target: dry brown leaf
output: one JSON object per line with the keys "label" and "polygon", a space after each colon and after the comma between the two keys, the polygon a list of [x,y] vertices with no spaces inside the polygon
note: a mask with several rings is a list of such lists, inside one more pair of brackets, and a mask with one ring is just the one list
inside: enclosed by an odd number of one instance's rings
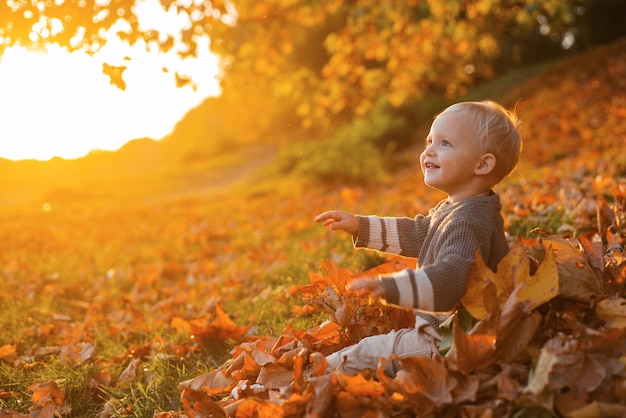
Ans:
{"label": "dry brown leaf", "polygon": [[561,297],[575,300],[584,303],[588,303],[596,297],[601,291],[600,279],[588,263],[585,253],[574,246],[572,242],[558,236],[550,235],[552,236],[542,238],[543,246],[552,248],[555,262],[558,268],[559,278],[559,287]]}
{"label": "dry brown leaf", "polygon": [[3,409],[1,410],[0,411],[0,418],[32,418],[32,414],[25,414],[9,409]]}
{"label": "dry brown leaf", "polygon": [[311,375],[314,377],[322,376],[326,372],[328,368],[328,362],[325,356],[320,353],[311,353],[310,357],[311,369]]}
{"label": "dry brown leaf", "polygon": [[125,369],[120,375],[116,384],[118,388],[127,386],[131,384],[137,377],[137,370],[141,362],[141,358],[133,358],[129,363]]}
{"label": "dry brown leaf", "polygon": [[224,367],[220,367],[220,368],[200,375],[192,379],[179,383],[178,390],[182,391],[188,389],[195,391],[204,391],[210,396],[228,393],[233,389],[236,384],[235,379],[225,373]]}
{"label": "dry brown leaf", "polygon": [[255,359],[251,354],[244,350],[226,370],[225,373],[231,376],[236,380],[256,379],[261,368],[261,365],[258,364]]}
{"label": "dry brown leaf", "polygon": [[189,388],[185,388],[182,390],[181,399],[183,408],[187,416],[197,418],[226,418],[227,416],[225,411],[216,402],[212,400],[210,396],[201,391],[193,390]]}
{"label": "dry brown leaf", "polygon": [[596,313],[599,319],[601,319],[606,327],[623,329],[626,328],[626,299],[620,297],[618,298],[604,299],[597,303],[596,308]]}
{"label": "dry brown leaf", "polygon": [[294,381],[294,371],[274,363],[268,363],[262,367],[257,377],[256,382],[269,389],[279,389],[287,386]]}
{"label": "dry brown leaf", "polygon": [[578,238],[583,249],[587,257],[589,264],[592,269],[600,274],[604,273],[605,259],[605,250],[601,242],[597,233],[594,233],[591,237],[586,234],[581,234]]}
{"label": "dry brown leaf", "polygon": [[595,401],[572,411],[568,411],[567,418],[586,418],[609,417],[622,417],[626,416],[626,405],[615,403],[607,403]]}
{"label": "dry brown leaf", "polygon": [[545,392],[557,391],[566,387],[571,389],[578,398],[583,398],[600,386],[609,373],[598,356],[590,355],[582,349],[580,340],[574,337],[560,335],[548,341],[543,346],[532,378],[528,385],[529,391],[538,396]]}
{"label": "dry brown leaf", "polygon": [[467,335],[459,325],[456,316],[453,323],[453,342],[454,350],[451,350],[450,356],[454,358],[454,363],[457,370],[467,373],[480,369],[492,363],[494,359],[496,336],[493,334],[477,334]]}
{"label": "dry brown leaf", "polygon": [[378,370],[378,379],[388,390],[402,394],[410,403],[419,407],[421,412],[426,415],[437,406],[452,402],[452,391],[458,384],[457,380],[450,374],[444,360],[421,357],[410,357],[399,359],[403,367],[394,378],[387,377],[380,363]]}
{"label": "dry brown leaf", "polygon": [[326,413],[333,401],[335,393],[335,382],[334,374],[327,374],[322,376],[310,378],[309,383],[307,384],[303,395],[310,399],[306,407],[306,412],[307,416],[316,417],[322,417],[326,415]]}

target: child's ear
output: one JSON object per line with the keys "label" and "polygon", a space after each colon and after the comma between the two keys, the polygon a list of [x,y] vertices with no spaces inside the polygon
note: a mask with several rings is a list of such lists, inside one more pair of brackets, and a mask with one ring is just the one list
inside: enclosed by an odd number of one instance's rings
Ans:
{"label": "child's ear", "polygon": [[480,156],[477,164],[475,170],[475,175],[487,175],[491,173],[495,169],[496,163],[496,156],[490,153],[487,153]]}

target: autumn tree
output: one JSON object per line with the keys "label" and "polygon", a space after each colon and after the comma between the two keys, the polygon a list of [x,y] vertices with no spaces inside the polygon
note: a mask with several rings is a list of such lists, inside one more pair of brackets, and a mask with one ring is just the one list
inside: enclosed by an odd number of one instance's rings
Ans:
{"label": "autumn tree", "polygon": [[194,56],[198,50],[200,37],[210,36],[210,48],[222,57],[224,88],[248,94],[263,94],[279,100],[283,109],[294,111],[305,127],[338,117],[348,118],[369,112],[380,100],[398,107],[429,92],[457,95],[476,83],[493,77],[503,70],[502,62],[518,66],[526,56],[523,42],[538,33],[549,43],[571,47],[580,31],[578,27],[587,7],[591,6],[596,11],[604,6],[619,7],[620,2],[580,0],[413,0],[389,1],[365,0],[234,0],[192,1],[160,0],[164,10],[173,9],[187,18],[188,25],[177,37],[142,28],[132,0],[68,0],[62,1],[8,0],[0,4],[0,53],[12,44],[41,49],[46,43],[57,43],[70,50],[83,50],[93,54],[106,43],[108,29],[118,27],[118,36],[130,44],[143,40],[148,47],[167,51],[173,48],[183,56]]}

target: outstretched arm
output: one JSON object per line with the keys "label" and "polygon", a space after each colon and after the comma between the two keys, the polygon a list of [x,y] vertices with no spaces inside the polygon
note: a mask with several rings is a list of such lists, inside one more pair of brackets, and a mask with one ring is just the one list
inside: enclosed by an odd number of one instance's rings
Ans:
{"label": "outstretched arm", "polygon": [[385,298],[385,292],[381,280],[378,278],[360,278],[352,281],[347,285],[347,289],[356,292],[358,296],[362,297],[369,296],[380,297]]}
{"label": "outstretched arm", "polygon": [[332,210],[321,213],[314,218],[314,222],[320,223],[324,226],[328,226],[332,230],[342,230],[353,235],[358,235],[358,221],[356,216],[344,211]]}

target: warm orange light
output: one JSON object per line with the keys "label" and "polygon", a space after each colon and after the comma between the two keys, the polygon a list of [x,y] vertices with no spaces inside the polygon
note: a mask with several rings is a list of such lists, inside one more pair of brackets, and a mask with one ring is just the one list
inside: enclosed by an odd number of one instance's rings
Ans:
{"label": "warm orange light", "polygon": [[[208,52],[208,38],[201,49],[204,53],[198,59],[181,61],[176,54],[148,53],[143,45],[129,46],[114,40],[105,48],[92,57],[84,53],[69,53],[57,46],[49,46],[46,53],[34,52],[18,47],[7,49],[0,62],[0,158],[17,159],[49,159],[53,157],[76,158],[84,155],[94,149],[115,150],[131,139],[146,137],[160,139],[171,131],[178,120],[191,108],[201,103],[206,97],[219,94],[219,87],[215,77],[218,71],[217,58]],[[105,62],[110,65],[127,67],[123,74],[126,90],[122,91],[110,83],[111,79],[101,71]],[[193,78],[196,83],[196,92],[190,86],[176,88],[175,71],[163,71],[164,67],[177,69]]]}

